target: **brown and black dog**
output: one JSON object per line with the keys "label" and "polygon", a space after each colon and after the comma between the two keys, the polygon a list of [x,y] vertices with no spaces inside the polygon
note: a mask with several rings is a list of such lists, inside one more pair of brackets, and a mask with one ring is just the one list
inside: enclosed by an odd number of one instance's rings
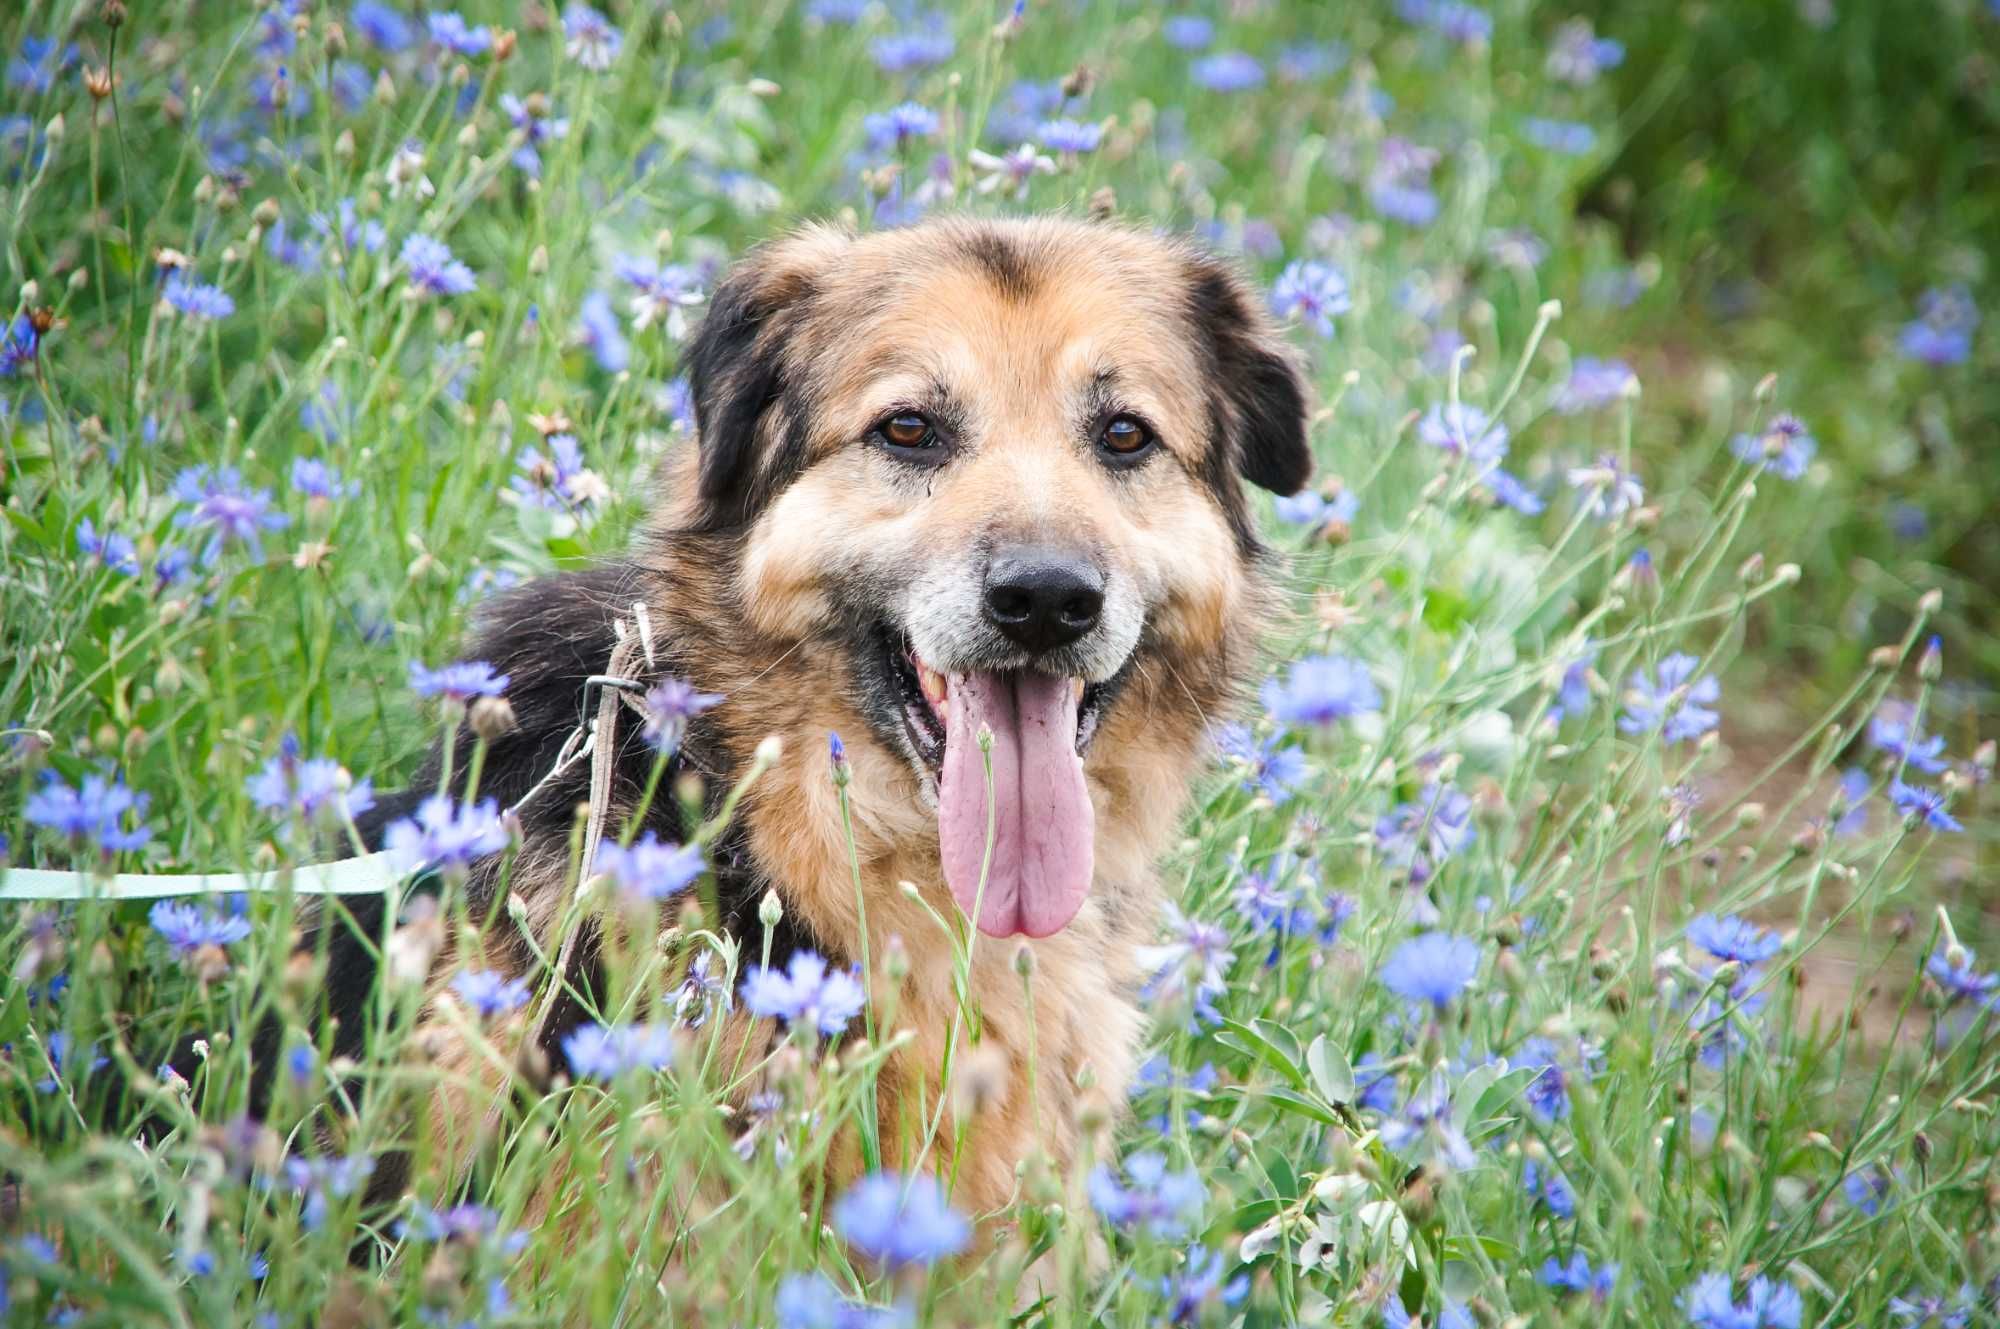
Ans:
{"label": "brown and black dog", "polygon": [[[910,964],[895,999],[896,1023],[912,1035],[881,1077],[879,1116],[886,1149],[918,1136],[917,1105],[935,1106],[956,1004],[949,941],[900,883],[914,883],[932,910],[962,912],[980,931],[970,978],[991,1087],[953,1195],[980,1215],[1010,1202],[1020,1161],[1039,1152],[1060,1170],[1076,1157],[1083,1087],[1122,1103],[1143,1028],[1138,953],[1159,923],[1154,863],[1173,840],[1211,721],[1229,712],[1254,660],[1272,600],[1242,481],[1289,495],[1308,479],[1307,395],[1293,357],[1254,295],[1228,265],[1175,238],[1106,222],[956,219],[862,235],[813,226],[755,250],[722,281],[686,354],[699,440],[666,463],[652,521],[627,561],[529,584],[494,601],[469,652],[508,674],[518,728],[491,745],[480,793],[510,804],[548,770],[579,717],[583,680],[606,669],[616,619],[643,601],[661,644],[656,670],[727,699],[695,721],[675,762],[719,798],[768,734],[782,737],[784,759],[755,785],[712,858],[726,927],[760,953],[759,900],[773,888],[784,904],[773,963],[804,947],[849,964],[865,953],[827,738],[844,735],[871,956],[898,937]],[[566,891],[583,770],[529,805],[508,884],[546,950]],[[357,1030],[373,975],[364,947],[335,942],[329,987],[334,1013]],[[627,718],[613,788],[611,825],[638,804],[653,756]],[[1036,1074],[1026,1073],[1031,1029],[1016,950],[1031,948]],[[659,798],[647,815],[662,839],[682,838],[675,799]],[[512,928],[488,871],[471,883],[497,929]],[[581,1012],[564,1003],[541,1036],[548,1061]],[[778,1038],[738,1009],[739,1038]],[[878,1003],[889,979],[867,976]],[[375,826],[406,809],[385,803]]]}

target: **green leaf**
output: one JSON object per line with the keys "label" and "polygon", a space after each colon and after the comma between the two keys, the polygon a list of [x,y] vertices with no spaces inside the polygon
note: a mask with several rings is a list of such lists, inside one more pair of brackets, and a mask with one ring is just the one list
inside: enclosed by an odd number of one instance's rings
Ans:
{"label": "green leaf", "polygon": [[[1216,1038],[1225,1045],[1261,1060],[1284,1076],[1296,1088],[1302,1090],[1308,1086],[1301,1064],[1296,1041],[1285,1031],[1267,1021],[1255,1021],[1253,1026],[1225,1018],[1223,1031]],[[1285,1044],[1274,1043],[1268,1035],[1268,1031],[1275,1031],[1284,1037]]]}
{"label": "green leaf", "polygon": [[1306,1063],[1314,1085],[1329,1102],[1347,1104],[1353,1103],[1356,1088],[1353,1070],[1344,1054],[1330,1045],[1324,1035],[1316,1036],[1306,1053]]}

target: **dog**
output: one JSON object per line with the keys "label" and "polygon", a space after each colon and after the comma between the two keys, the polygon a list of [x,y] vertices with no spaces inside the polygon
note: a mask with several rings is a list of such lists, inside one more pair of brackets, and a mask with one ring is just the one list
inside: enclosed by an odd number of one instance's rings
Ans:
{"label": "dog", "polygon": [[[490,740],[478,794],[511,806],[549,773],[617,643],[613,622],[644,604],[656,652],[640,683],[671,677],[726,699],[691,721],[661,790],[695,776],[711,809],[775,734],[783,756],[752,785],[709,857],[723,929],[741,940],[745,963],[764,958],[766,894],[782,904],[768,963],[808,949],[841,966],[875,957],[867,992],[908,1037],[885,1062],[877,1107],[886,1166],[913,1164],[941,1100],[947,1141],[967,1100],[940,1093],[958,1008],[950,943],[933,915],[969,921],[983,1090],[955,1175],[954,1202],[978,1216],[1007,1208],[1031,1157],[1068,1176],[1091,1111],[1123,1104],[1143,1030],[1141,952],[1161,916],[1155,864],[1175,838],[1212,722],[1231,713],[1252,674],[1276,598],[1244,485],[1290,495],[1309,479],[1308,392],[1296,358],[1259,299],[1229,264],[1180,239],[1107,221],[945,218],[864,235],[815,224],[753,250],[720,282],[685,352],[697,437],[663,463],[651,517],[628,557],[603,567],[544,578],[495,597],[466,653],[507,674],[514,728]],[[553,950],[573,881],[572,836],[590,777],[579,763],[523,809],[502,908],[495,864],[475,869],[467,886],[493,958],[527,975]],[[356,1052],[377,973],[371,950],[344,932],[331,939],[325,994],[339,1049]],[[640,803],[656,756],[629,715],[617,732],[608,804],[613,833]],[[535,1047],[507,1049],[520,1065],[561,1068],[560,1038],[587,1015],[567,995],[553,1004]],[[689,833],[677,798],[650,801],[645,826],[675,843]],[[785,1036],[738,1005],[726,1017],[754,1055]],[[851,799],[857,895],[834,777],[838,759]],[[482,1058],[445,1049],[447,1080],[477,1079]],[[416,796],[380,805],[364,829],[375,838]],[[858,1152],[842,1147],[829,1165],[836,1187],[860,1170]],[[475,1100],[432,1115],[461,1131]],[[437,754],[415,789],[437,790]],[[520,1018],[492,1033],[525,1040]],[[376,1187],[401,1190],[392,1167]]]}

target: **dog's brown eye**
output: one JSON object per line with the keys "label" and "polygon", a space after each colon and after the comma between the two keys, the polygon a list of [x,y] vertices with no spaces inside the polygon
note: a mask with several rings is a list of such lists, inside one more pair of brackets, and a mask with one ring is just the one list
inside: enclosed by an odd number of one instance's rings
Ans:
{"label": "dog's brown eye", "polygon": [[1145,450],[1153,441],[1153,436],[1143,423],[1130,415],[1118,415],[1107,422],[1100,434],[1100,443],[1109,451],[1122,457],[1132,457]]}
{"label": "dog's brown eye", "polygon": [[924,448],[935,442],[929,421],[922,416],[912,413],[903,413],[890,418],[878,426],[878,433],[891,446],[908,449]]}

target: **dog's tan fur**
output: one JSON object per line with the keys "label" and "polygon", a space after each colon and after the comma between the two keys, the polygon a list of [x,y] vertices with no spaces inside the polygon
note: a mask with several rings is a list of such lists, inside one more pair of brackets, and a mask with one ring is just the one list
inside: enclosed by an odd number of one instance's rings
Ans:
{"label": "dog's tan fur", "polygon": [[[1133,228],[1044,220],[1003,223],[955,221],[859,237],[815,227],[755,252],[717,294],[716,320],[737,319],[735,347],[708,355],[700,445],[671,459],[637,566],[674,672],[729,699],[707,717],[719,780],[744,769],[768,734],[783,739],[785,759],[759,781],[739,811],[752,859],[778,889],[788,915],[841,960],[875,959],[871,996],[909,1036],[880,1079],[879,1119],[890,1163],[915,1164],[940,1101],[947,1103],[938,1150],[966,1128],[954,1201],[982,1216],[1003,1209],[1016,1194],[1018,1164],[1040,1154],[1060,1173],[1076,1160],[1085,1085],[1112,1108],[1124,1099],[1143,1026],[1136,952],[1157,925],[1161,890],[1153,866],[1172,842],[1209,723],[1230,710],[1269,610],[1236,475],[1288,490],[1304,475],[1303,407],[1289,360],[1259,308],[1224,267],[1180,244]],[[1094,885],[1074,922],[1042,941],[977,937],[971,976],[983,1084],[978,1120],[956,1122],[940,1074],[955,1027],[963,1060],[976,1034],[958,1022],[950,949],[934,919],[898,886],[909,881],[938,916],[958,916],[940,865],[937,822],[908,757],[874,736],[836,641],[853,588],[899,577],[953,577],[996,531],[1096,550],[1144,599],[1146,627],[1128,679],[1088,750],[1085,773],[1096,824]],[[917,482],[866,438],[886,407],[943,389],[962,410],[963,455]],[[1122,403],[1157,426],[1165,456],[1115,475],[1076,437],[1079,384],[1113,381]],[[546,850],[523,859],[511,882],[549,948],[568,858]],[[845,736],[867,937],[865,946],[828,752],[829,731]],[[756,415],[736,408],[745,380],[777,362],[787,398]],[[896,939],[910,964],[894,995],[879,963]],[[469,1053],[441,1052],[457,1074],[482,1078]],[[771,1038],[739,1010],[731,1038]],[[1032,1012],[1016,962],[1023,948],[1031,955]],[[437,1113],[439,1128],[463,1133],[463,1111]],[[852,1149],[839,1151],[836,1173],[859,1167]]]}

